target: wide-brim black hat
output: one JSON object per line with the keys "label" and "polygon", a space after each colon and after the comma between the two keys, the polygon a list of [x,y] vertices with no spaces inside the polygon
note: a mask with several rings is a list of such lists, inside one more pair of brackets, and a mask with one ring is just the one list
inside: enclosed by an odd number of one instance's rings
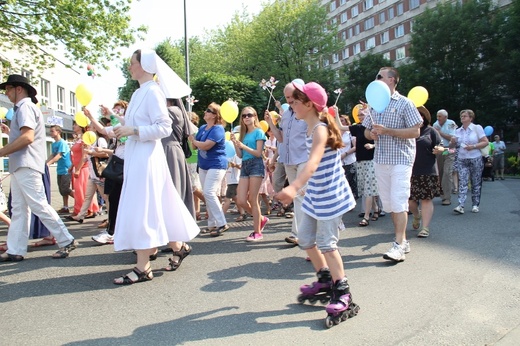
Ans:
{"label": "wide-brim black hat", "polygon": [[3,83],[0,84],[0,90],[5,90],[5,89],[7,85],[18,86],[24,87],[27,91],[28,95],[31,99],[34,104],[38,103],[38,101],[35,96],[37,95],[37,92],[35,88],[29,84],[29,82],[27,78],[21,75],[15,74],[11,75],[9,75],[7,81]]}

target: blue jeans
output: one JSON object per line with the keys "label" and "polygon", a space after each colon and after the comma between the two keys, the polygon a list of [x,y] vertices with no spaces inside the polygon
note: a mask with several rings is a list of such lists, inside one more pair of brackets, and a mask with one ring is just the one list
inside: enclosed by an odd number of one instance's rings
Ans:
{"label": "blue jeans", "polygon": [[261,177],[263,178],[265,174],[265,168],[264,163],[262,158],[255,158],[242,161],[242,163],[240,176],[241,178],[256,177]]}

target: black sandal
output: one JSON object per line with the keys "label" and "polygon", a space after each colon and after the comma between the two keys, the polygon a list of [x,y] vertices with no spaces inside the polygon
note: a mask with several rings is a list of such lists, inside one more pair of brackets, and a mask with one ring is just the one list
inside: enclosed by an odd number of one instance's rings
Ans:
{"label": "black sandal", "polygon": [[365,227],[369,225],[369,220],[364,217],[363,218],[359,224],[360,227]]}
{"label": "black sandal", "polygon": [[165,267],[164,270],[167,271],[176,271],[181,265],[184,258],[188,256],[191,253],[192,249],[190,245],[188,248],[188,244],[184,243],[183,243],[180,250],[178,251],[172,251],[172,255],[180,258],[176,261],[174,261],[172,257],[168,259],[169,263],[169,267]]}
{"label": "black sandal", "polygon": [[227,231],[229,228],[229,227],[226,223],[226,225],[220,227],[212,231],[211,230],[210,236],[215,237],[217,237],[223,234],[223,232]]}
{"label": "black sandal", "polygon": [[73,241],[64,247],[62,248],[61,248],[54,254],[53,254],[52,258],[57,259],[67,258],[69,256],[70,252],[77,248],[78,244],[79,243],[75,240],[71,240]]}
{"label": "black sandal", "polygon": [[199,232],[202,234],[208,234],[217,229],[216,228],[216,227],[208,227],[203,229]]}
{"label": "black sandal", "polygon": [[371,218],[371,221],[377,221],[379,217],[379,213],[381,212],[378,211],[376,212],[374,212]]}
{"label": "black sandal", "polygon": [[236,218],[235,219],[236,222],[241,222],[246,220],[247,218],[247,214],[242,214]]}
{"label": "black sandal", "polygon": [[[153,280],[153,274],[151,268],[148,269],[144,271],[140,271],[137,267],[134,267],[132,271],[132,272],[118,278],[114,279],[113,283],[117,285],[128,285],[140,282],[149,281]],[[133,272],[137,278],[136,280],[133,280],[130,276]],[[115,281],[119,279],[122,279],[122,281]]]}

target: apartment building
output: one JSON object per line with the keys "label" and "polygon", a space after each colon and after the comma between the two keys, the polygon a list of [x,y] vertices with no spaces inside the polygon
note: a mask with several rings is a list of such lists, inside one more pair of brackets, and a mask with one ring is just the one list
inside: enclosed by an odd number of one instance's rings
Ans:
{"label": "apartment building", "polygon": [[[74,115],[79,108],[75,93],[78,82],[79,72],[66,66],[63,62],[55,59],[55,66],[41,71],[31,67],[22,67],[17,64],[21,57],[19,53],[15,51],[0,51],[0,80],[4,82],[9,74],[20,74],[29,79],[38,92],[37,97],[47,126],[47,153],[51,153],[51,144],[53,141],[49,134],[49,127],[52,125],[60,125],[63,129],[63,139],[72,139],[72,126],[74,119]],[[0,106],[9,109],[14,106],[7,97],[2,92],[0,95]],[[3,162],[0,162],[0,172],[8,170],[8,162],[7,158],[2,158]],[[2,133],[2,142],[5,146],[8,140],[8,136]]]}
{"label": "apartment building", "polygon": [[[323,61],[324,66],[329,66],[335,70],[368,52],[375,54],[380,54],[399,65],[406,62],[410,55],[409,51],[414,18],[422,13],[428,8],[433,8],[438,4],[449,0],[322,0],[321,4],[328,9],[330,23],[338,26],[339,38],[344,44],[343,49]],[[511,3],[511,0],[498,0],[494,2],[500,6],[505,6]]]}

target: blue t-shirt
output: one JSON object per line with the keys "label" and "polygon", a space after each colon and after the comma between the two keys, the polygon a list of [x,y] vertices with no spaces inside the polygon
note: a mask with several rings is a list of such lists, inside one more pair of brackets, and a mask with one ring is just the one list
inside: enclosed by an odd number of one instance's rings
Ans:
{"label": "blue t-shirt", "polygon": [[[264,132],[259,128],[255,128],[252,132],[248,133],[245,134],[243,141],[244,144],[248,147],[256,150],[257,146],[257,141],[259,140],[263,141],[262,148],[266,140],[266,137]],[[242,152],[242,160],[244,161],[255,158],[255,156],[244,150]]]}
{"label": "blue t-shirt", "polygon": [[65,140],[61,139],[58,141],[52,143],[51,148],[53,155],[61,154],[62,157],[57,161],[57,175],[64,175],[68,174],[68,169],[72,166],[70,154],[70,149]]}
{"label": "blue t-shirt", "polygon": [[196,135],[196,141],[204,142],[208,139],[216,143],[213,147],[207,151],[199,149],[198,152],[198,166],[202,169],[206,170],[213,169],[222,169],[226,170],[228,165],[225,149],[225,131],[223,125],[214,125],[208,130],[206,130],[207,125],[203,125]]}

